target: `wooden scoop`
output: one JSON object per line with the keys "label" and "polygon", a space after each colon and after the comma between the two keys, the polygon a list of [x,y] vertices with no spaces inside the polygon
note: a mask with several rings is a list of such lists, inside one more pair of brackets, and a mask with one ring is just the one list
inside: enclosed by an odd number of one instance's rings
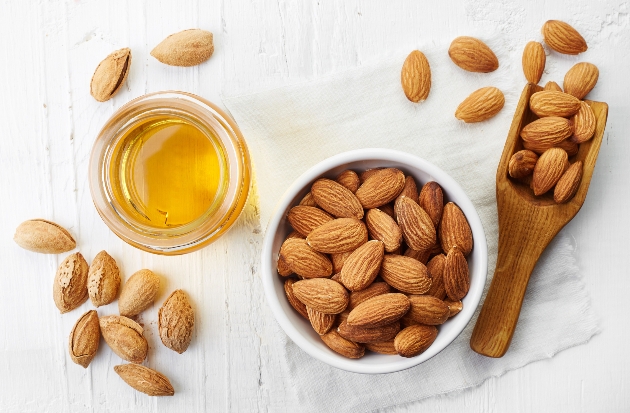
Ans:
{"label": "wooden scoop", "polygon": [[471,338],[471,348],[477,353],[491,357],[502,357],[509,347],[519,316],[529,278],[540,256],[550,242],[556,235],[579,211],[585,199],[591,179],[602,140],[607,119],[608,105],[602,102],[586,101],[593,109],[597,122],[593,139],[579,145],[579,152],[570,159],[571,163],[579,160],[583,161],[583,176],[576,194],[570,201],[564,204],[556,204],[553,198],[553,190],[543,196],[536,197],[527,185],[512,179],[508,174],[508,164],[512,155],[523,148],[519,134],[523,127],[538,117],[529,110],[530,95],[543,89],[539,86],[528,83],[523,91],[517,107],[498,168],[496,178],[496,192],[498,209],[499,235],[498,256],[494,276]]}

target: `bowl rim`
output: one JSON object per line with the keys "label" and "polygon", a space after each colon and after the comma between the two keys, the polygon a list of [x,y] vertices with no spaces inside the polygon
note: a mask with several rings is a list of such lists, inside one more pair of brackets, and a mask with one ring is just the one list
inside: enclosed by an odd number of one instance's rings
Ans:
{"label": "bowl rim", "polygon": [[[369,374],[391,373],[413,367],[433,357],[453,342],[468,325],[480,302],[487,279],[487,270],[488,258],[486,237],[481,220],[472,202],[458,183],[447,173],[433,164],[417,156],[396,150],[379,148],[369,148],[347,151],[330,157],[316,164],[300,175],[284,193],[274,209],[266,229],[261,254],[262,280],[267,302],[275,318],[289,338],[310,356],[331,366],[351,372]],[[447,187],[449,193],[458,193],[458,205],[465,213],[473,234],[475,259],[479,258],[479,270],[475,272],[475,280],[480,279],[472,283],[466,298],[473,301],[474,305],[465,307],[460,314],[463,318],[454,320],[459,322],[443,340],[444,344],[440,349],[433,345],[420,355],[411,358],[393,357],[392,363],[372,364],[361,363],[360,360],[340,358],[333,354],[324,352],[309,342],[289,319],[280,305],[274,286],[274,278],[279,276],[274,272],[269,270],[272,266],[273,245],[275,236],[287,209],[299,192],[316,179],[333,169],[348,163],[375,160],[403,163],[423,171],[431,176],[443,187]]]}

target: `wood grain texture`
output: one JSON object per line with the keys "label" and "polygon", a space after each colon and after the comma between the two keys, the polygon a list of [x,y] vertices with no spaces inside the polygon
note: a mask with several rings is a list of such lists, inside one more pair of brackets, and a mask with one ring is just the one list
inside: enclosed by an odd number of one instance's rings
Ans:
{"label": "wood grain texture", "polygon": [[[409,51],[417,48],[417,39],[451,39],[460,35],[480,36],[484,31],[501,31],[516,63],[527,40],[541,40],[540,27],[546,19],[561,18],[578,28],[589,42],[589,50],[577,59],[597,63],[602,76],[588,98],[610,103],[609,122],[587,198],[579,215],[563,229],[575,238],[577,257],[596,311],[601,315],[603,332],[587,345],[569,349],[552,358],[489,380],[477,388],[394,408],[388,412],[448,412],[479,411],[492,412],[623,411],[630,403],[630,395],[623,386],[630,380],[630,363],[623,345],[630,337],[619,303],[625,301],[630,282],[624,270],[630,266],[630,256],[622,250],[630,219],[626,206],[630,196],[627,180],[627,163],[630,141],[624,138],[630,125],[627,98],[630,93],[626,68],[630,66],[630,20],[625,0],[485,2],[481,0],[459,0],[453,3],[344,1],[338,2],[263,0],[252,2],[242,0],[36,1],[0,0],[0,195],[1,249],[4,267],[0,283],[0,412],[106,412],[301,411],[281,364],[271,346],[275,323],[264,299],[258,269],[261,236],[253,196],[237,225],[217,243],[184,257],[155,257],[124,244],[107,229],[94,209],[86,182],[87,165],[93,140],[108,117],[128,100],[149,92],[171,89],[189,91],[219,104],[221,93],[247,92],[316,77],[387,57],[390,50]],[[153,269],[165,281],[156,303],[142,317],[150,347],[147,365],[167,375],[176,389],[176,397],[155,400],[133,392],[112,371],[120,361],[103,343],[88,370],[72,364],[67,353],[67,337],[77,318],[92,306],[88,303],[60,317],[51,298],[52,278],[63,256],[39,256],[20,249],[11,240],[15,227],[24,220],[37,217],[48,218],[68,228],[78,241],[78,249],[89,261],[104,248],[118,261],[123,281],[140,268]],[[214,32],[215,53],[207,63],[193,68],[167,67],[149,56],[150,50],[170,33],[196,26]],[[190,348],[182,356],[163,347],[157,334],[157,310],[169,293],[178,288],[188,291],[198,319]],[[89,94],[89,82],[96,65],[110,52],[122,47],[132,48],[133,64],[126,84],[112,100],[98,104]],[[578,60],[551,52],[541,82],[561,81],[566,71]],[[98,309],[99,315],[117,314],[116,303]],[[272,384],[285,383],[283,392]]]}

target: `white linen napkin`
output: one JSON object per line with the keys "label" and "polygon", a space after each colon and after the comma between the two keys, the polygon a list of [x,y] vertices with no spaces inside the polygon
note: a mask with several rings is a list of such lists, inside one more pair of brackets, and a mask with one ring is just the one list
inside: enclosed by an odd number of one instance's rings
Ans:
{"label": "white linen napkin", "polygon": [[[499,38],[487,37],[486,41],[499,57],[500,69],[488,74],[473,74],[456,67],[447,56],[447,44],[427,44],[420,48],[428,58],[432,71],[432,85],[428,100],[419,104],[410,103],[400,87],[400,71],[406,52],[375,63],[305,83],[289,85],[267,91],[224,98],[224,102],[246,137],[253,160],[259,197],[261,222],[264,230],[278,200],[296,178],[314,164],[328,157],[347,150],[374,147],[397,149],[417,155],[439,166],[459,182],[476,207],[485,229],[489,252],[487,289],[496,263],[498,230],[495,194],[495,173],[520,92],[525,84],[519,66],[512,64],[505,47]],[[589,340],[598,330],[598,320],[591,309],[588,296],[579,275],[569,236],[561,233],[542,256],[531,278],[518,326],[508,353],[501,359],[485,358],[469,349],[469,340],[476,317],[453,343],[429,361],[405,371],[380,375],[362,375],[335,369],[308,356],[283,334],[277,334],[286,362],[287,374],[301,406],[307,411],[369,411],[477,385],[486,380]],[[454,112],[459,103],[473,91],[483,86],[496,86],[504,92],[506,101],[504,109],[490,121],[468,125],[455,119]]]}

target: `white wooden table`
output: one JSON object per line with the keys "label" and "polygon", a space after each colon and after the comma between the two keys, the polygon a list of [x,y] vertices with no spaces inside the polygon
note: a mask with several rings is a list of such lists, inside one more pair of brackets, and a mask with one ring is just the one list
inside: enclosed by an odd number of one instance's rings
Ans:
{"label": "white wooden table", "polygon": [[[282,379],[281,361],[273,353],[267,326],[274,321],[266,305],[257,268],[262,238],[253,198],[236,227],[216,243],[200,251],[181,257],[158,257],[127,246],[108,230],[92,206],[86,175],[91,144],[106,119],[123,103],[148,92],[172,89],[193,92],[220,104],[220,93],[229,93],[236,83],[239,90],[258,89],[314,77],[371,61],[391,49],[412,49],[419,39],[448,39],[492,30],[502,32],[514,59],[518,59],[526,41],[536,38],[544,20],[556,18],[570,22],[588,38],[590,50],[578,59],[594,62],[600,69],[600,82],[589,97],[610,103],[608,126],[588,197],[582,210],[565,230],[574,237],[580,266],[596,312],[601,316],[602,333],[587,343],[484,383],[480,387],[395,408],[390,411],[611,412],[630,410],[630,358],[625,350],[630,339],[625,305],[630,287],[628,242],[630,189],[628,183],[630,108],[630,10],[626,0],[490,1],[419,2],[242,0],[222,1],[183,0],[173,1],[38,1],[0,0],[0,221],[2,225],[0,291],[0,412],[166,411],[171,412],[232,411],[300,411],[289,387],[279,392],[270,384]],[[121,361],[104,344],[87,371],[69,361],[66,338],[78,316],[92,307],[89,302],[69,314],[60,315],[52,302],[53,273],[64,256],[43,256],[23,251],[12,242],[13,229],[23,220],[37,217],[49,218],[69,228],[78,240],[78,248],[89,261],[104,248],[117,260],[126,278],[140,268],[150,268],[162,276],[163,286],[157,304],[142,316],[150,346],[148,364],[169,376],[176,390],[175,398],[149,398],[128,388],[111,369]],[[188,351],[181,356],[163,347],[156,333],[156,312],[163,299],[176,287],[189,292],[197,312],[196,334]],[[169,34],[195,26],[214,32],[216,52],[209,62],[195,68],[167,68],[148,55],[151,48]],[[89,82],[95,66],[110,52],[122,47],[132,48],[133,63],[125,89],[108,103],[97,103],[89,94]],[[564,73],[577,59],[553,55],[543,79],[561,81]],[[116,314],[116,304],[100,308],[99,315]]]}

